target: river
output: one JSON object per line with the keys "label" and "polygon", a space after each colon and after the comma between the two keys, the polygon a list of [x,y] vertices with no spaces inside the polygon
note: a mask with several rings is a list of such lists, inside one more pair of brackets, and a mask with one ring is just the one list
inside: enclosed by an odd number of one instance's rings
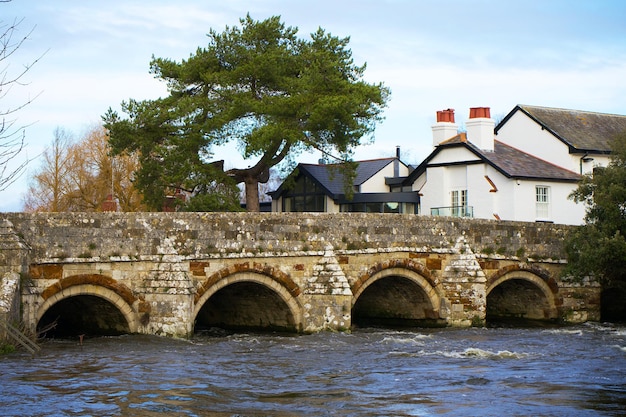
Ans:
{"label": "river", "polygon": [[77,340],[46,340],[37,356],[19,352],[0,357],[0,413],[4,416],[389,416],[439,416],[444,415],[485,416],[573,416],[624,415],[626,411],[626,326],[590,323],[574,327],[516,328],[427,329],[404,330],[362,329],[347,333],[325,333],[293,336],[265,334],[198,335],[189,341],[138,335],[85,339],[81,346]]}

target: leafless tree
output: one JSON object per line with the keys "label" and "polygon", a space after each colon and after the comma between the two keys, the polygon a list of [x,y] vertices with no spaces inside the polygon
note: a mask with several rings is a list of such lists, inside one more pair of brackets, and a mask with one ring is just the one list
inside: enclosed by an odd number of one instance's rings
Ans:
{"label": "leafless tree", "polygon": [[117,200],[119,211],[146,211],[141,195],[132,182],[133,174],[140,166],[137,156],[124,153],[112,158],[106,132],[101,125],[94,125],[77,141],[73,141],[71,133],[61,128],[55,129],[53,141],[39,158],[40,166],[31,171],[30,184],[24,198],[24,211],[29,212],[91,212],[103,210],[103,203],[109,194]]}
{"label": "leafless tree", "polygon": [[[25,147],[25,130],[27,126],[18,124],[16,117],[17,112],[32,102],[37,97],[27,98],[17,105],[2,106],[2,103],[14,87],[21,87],[26,85],[25,76],[30,69],[42,58],[43,54],[33,61],[14,70],[10,63],[11,59],[33,32],[34,27],[23,35],[18,30],[23,21],[15,19],[11,24],[0,21],[0,191],[4,190],[16,180],[24,171],[30,160],[26,157],[21,160],[17,160]],[[6,0],[0,2],[5,4]]]}

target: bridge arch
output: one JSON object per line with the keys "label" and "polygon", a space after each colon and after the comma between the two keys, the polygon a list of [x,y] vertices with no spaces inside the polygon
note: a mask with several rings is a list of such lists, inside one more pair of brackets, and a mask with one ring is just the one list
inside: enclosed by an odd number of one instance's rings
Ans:
{"label": "bridge arch", "polygon": [[551,277],[548,271],[539,268],[520,265],[512,265],[496,272],[486,281],[487,320],[512,319],[551,320],[558,318],[558,285],[555,279]]}
{"label": "bridge arch", "polygon": [[[136,333],[139,325],[138,317],[132,306],[133,302],[137,300],[130,289],[109,277],[97,274],[83,274],[65,278],[46,288],[41,294],[43,301],[38,307],[36,315],[36,324],[38,328],[43,319],[47,317],[64,303],[68,304],[71,299],[75,301],[84,300],[79,305],[101,310],[106,309],[115,322],[103,324],[110,327],[107,331],[115,328],[117,333]],[[102,320],[102,317],[95,317],[94,309],[89,311],[94,317],[85,316],[85,322],[91,319],[95,321]]]}
{"label": "bridge arch", "polygon": [[425,266],[417,262],[406,259],[402,259],[379,263],[371,268],[352,285],[352,321],[354,325],[367,325],[374,324],[408,326],[445,326],[445,318],[440,316],[440,308],[445,296],[440,284],[433,277]]}
{"label": "bridge arch", "polygon": [[618,283],[613,283],[615,284],[603,286],[600,293],[600,317],[602,321],[607,321],[626,322],[626,306],[623,301],[626,299],[626,285]]}
{"label": "bridge arch", "polygon": [[304,328],[303,324],[302,309],[297,297],[300,293],[300,289],[288,275],[276,268],[266,265],[245,263],[224,268],[208,277],[201,285],[196,293],[193,316],[195,320],[196,326],[204,321],[215,321],[216,327],[225,326],[231,328],[245,328],[274,329],[299,332]]}

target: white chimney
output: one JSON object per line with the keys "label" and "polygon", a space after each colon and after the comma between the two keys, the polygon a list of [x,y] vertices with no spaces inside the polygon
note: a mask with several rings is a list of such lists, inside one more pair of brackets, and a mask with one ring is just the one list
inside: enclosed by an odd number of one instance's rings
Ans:
{"label": "white chimney", "polygon": [[466,132],[468,141],[480,149],[486,151],[494,151],[494,141],[495,135],[494,131],[495,127],[495,121],[490,116],[490,107],[476,107],[474,108],[470,108],[470,114],[469,119],[466,123]]}
{"label": "white chimney", "polygon": [[432,126],[433,138],[433,146],[438,146],[442,142],[455,136],[458,134],[458,127],[455,123],[454,114],[454,109],[445,109],[447,110],[437,111],[437,123]]}

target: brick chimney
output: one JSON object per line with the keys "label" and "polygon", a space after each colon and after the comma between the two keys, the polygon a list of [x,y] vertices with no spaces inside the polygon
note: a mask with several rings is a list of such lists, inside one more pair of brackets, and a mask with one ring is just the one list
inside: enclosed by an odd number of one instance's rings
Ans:
{"label": "brick chimney", "polygon": [[480,149],[486,151],[494,151],[494,137],[495,121],[490,116],[490,107],[475,107],[470,109],[469,119],[466,123],[467,140]]}
{"label": "brick chimney", "polygon": [[432,126],[433,138],[433,146],[438,146],[442,142],[455,136],[458,134],[458,127],[455,123],[454,113],[454,109],[449,109],[437,111],[437,123]]}
{"label": "brick chimney", "polygon": [[107,212],[114,212],[118,211],[118,207],[117,202],[114,198],[112,194],[108,194],[105,200],[102,204],[102,211]]}

